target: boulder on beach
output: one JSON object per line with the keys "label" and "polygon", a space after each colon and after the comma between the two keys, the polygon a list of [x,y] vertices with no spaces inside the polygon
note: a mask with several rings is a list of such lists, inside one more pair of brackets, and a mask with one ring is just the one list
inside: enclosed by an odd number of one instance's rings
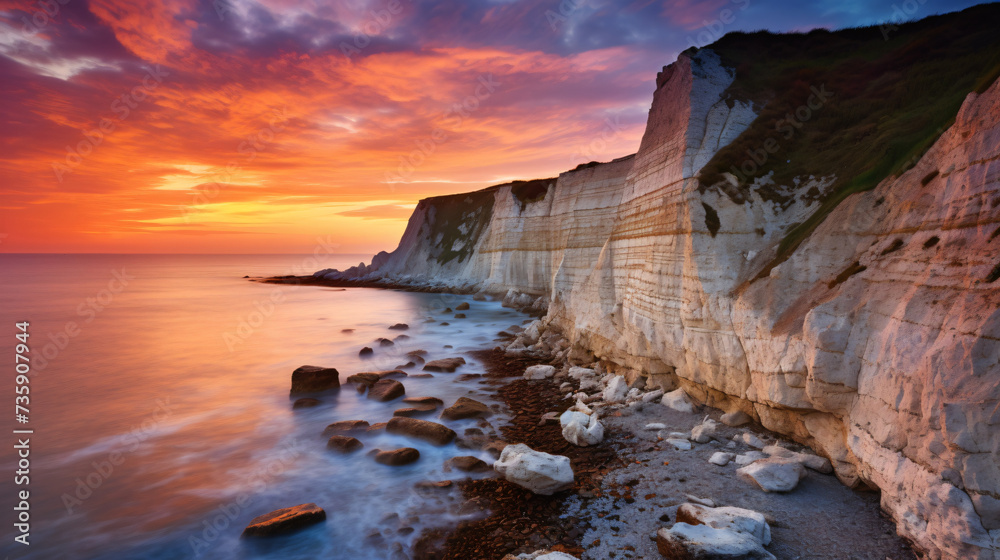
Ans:
{"label": "boulder on beach", "polygon": [[364,372],[351,375],[346,379],[346,383],[354,383],[365,386],[369,388],[379,381],[381,378],[378,373],[372,372]]}
{"label": "boulder on beach", "polygon": [[401,466],[411,464],[420,459],[420,452],[416,449],[410,447],[384,451],[380,450],[375,454],[375,461],[381,464],[391,466]]}
{"label": "boulder on beach", "polygon": [[381,379],[370,388],[367,398],[383,402],[389,401],[401,397],[405,394],[405,387],[398,381],[391,379]]}
{"label": "boulder on beach", "polygon": [[716,452],[710,457],[709,462],[715,465],[721,466],[725,466],[729,464],[734,458],[734,454],[725,452]]}
{"label": "boulder on beach", "polygon": [[746,424],[752,421],[752,418],[747,414],[739,410],[737,410],[726,413],[721,416],[721,421],[722,423],[732,427],[738,427]]}
{"label": "boulder on beach", "polygon": [[469,418],[480,418],[489,416],[492,414],[487,405],[466,397],[460,397],[454,404],[443,411],[440,417],[447,420],[457,420]]}
{"label": "boulder on beach", "polygon": [[415,396],[411,397],[405,397],[402,402],[415,405],[424,405],[443,406],[444,402],[442,399],[436,397],[422,396]]}
{"label": "boulder on beach", "polygon": [[445,471],[456,469],[465,472],[480,472],[492,470],[490,465],[484,461],[474,456],[461,456],[448,459],[445,463]]}
{"label": "boulder on beach", "polygon": [[700,443],[707,443],[714,439],[718,427],[717,423],[706,416],[702,423],[694,427],[691,432],[691,440]]}
{"label": "boulder on beach", "polygon": [[409,417],[415,417],[428,415],[433,413],[437,410],[437,406],[430,404],[415,404],[415,405],[408,407],[395,410],[392,416]]}
{"label": "boulder on beach", "polygon": [[664,558],[700,560],[776,560],[774,556],[767,552],[761,543],[749,534],[722,529],[717,529],[704,524],[692,525],[685,523],[675,523],[671,529],[661,529],[657,532],[656,541],[658,550]]}
{"label": "boulder on beach", "polygon": [[287,534],[326,520],[326,512],[314,503],[307,503],[277,510],[253,518],[243,532],[241,537],[266,537]]}
{"label": "boulder on beach", "polygon": [[466,364],[466,360],[461,357],[454,357],[430,361],[424,365],[423,370],[434,372],[445,372],[449,373],[453,372],[462,365]]}
{"label": "boulder on beach", "polygon": [[370,347],[363,347],[359,352],[359,356],[362,357],[369,357],[373,355],[374,354],[374,350]]}
{"label": "boulder on beach", "polygon": [[564,439],[574,445],[583,447],[595,445],[599,444],[603,439],[604,433],[604,429],[596,414],[590,415],[589,416],[580,412],[570,411],[566,411],[560,418],[560,422]]}
{"label": "boulder on beach", "polygon": [[753,481],[765,492],[788,492],[794,489],[802,478],[806,476],[805,468],[797,460],[772,457],[759,460],[737,470],[738,475]]}
{"label": "boulder on beach", "polygon": [[370,427],[368,422],[364,420],[346,420],[342,421],[338,421],[328,425],[323,432],[323,436],[341,435],[365,431]]}
{"label": "boulder on beach", "polygon": [[313,398],[301,398],[293,402],[292,408],[295,409],[309,408],[317,406],[322,403],[320,400]]}
{"label": "boulder on beach", "polygon": [[404,417],[393,417],[387,424],[386,428],[387,432],[397,434],[413,437],[424,440],[436,445],[445,445],[453,441],[457,434],[449,428],[441,424],[420,419]]}
{"label": "boulder on beach", "polygon": [[330,437],[327,443],[327,448],[344,453],[348,453],[356,451],[362,448],[364,444],[354,437],[339,435],[335,435]]}
{"label": "boulder on beach", "polygon": [[335,368],[327,368],[308,365],[304,365],[293,371],[291,378],[291,394],[315,393],[340,388],[339,373]]}
{"label": "boulder on beach", "polygon": [[609,381],[607,386],[604,390],[602,396],[604,401],[608,403],[619,403],[624,401],[629,390],[627,380],[622,376],[615,376]]}
{"label": "boulder on beach", "polygon": [[456,311],[460,311],[469,310],[470,308],[470,304],[466,302],[463,302],[458,305],[455,308]]}
{"label": "boulder on beach", "polygon": [[694,412],[694,406],[685,392],[681,389],[678,389],[664,394],[661,400],[662,404],[676,411],[689,413]]}
{"label": "boulder on beach", "polygon": [[556,371],[555,367],[551,365],[536,365],[526,368],[522,378],[532,380],[539,380],[553,377]]}
{"label": "boulder on beach", "polygon": [[770,456],[794,460],[808,468],[828,475],[834,471],[830,461],[823,457],[809,453],[798,452],[775,445],[763,447],[762,451]]}
{"label": "boulder on beach", "polygon": [[405,330],[409,329],[409,325],[405,323],[398,323],[388,327],[391,330]]}
{"label": "boulder on beach", "polygon": [[505,446],[499,458],[494,464],[494,470],[505,477],[508,481],[541,495],[549,495],[572,486],[574,481],[574,474],[568,457],[548,454],[543,452],[536,451],[523,444],[514,444]]}
{"label": "boulder on beach", "polygon": [[763,514],[752,510],[735,507],[709,507],[699,504],[688,503],[680,505],[676,514],[676,522],[692,525],[704,524],[717,529],[724,529],[748,534],[763,545],[768,545],[771,541],[771,535],[770,528]]}
{"label": "boulder on beach", "polygon": [[455,319],[465,319],[466,317],[467,316],[463,313],[456,313],[454,316]]}

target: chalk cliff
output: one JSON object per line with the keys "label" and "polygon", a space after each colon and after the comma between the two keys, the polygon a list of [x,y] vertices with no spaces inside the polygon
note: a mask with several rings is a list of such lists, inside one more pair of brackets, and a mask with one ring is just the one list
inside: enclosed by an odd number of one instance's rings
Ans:
{"label": "chalk cliff", "polygon": [[317,276],[376,279],[471,288],[494,294],[522,293],[549,303],[542,325],[561,330],[573,346],[568,357],[578,361],[600,360],[607,369],[668,387],[680,385],[696,400],[728,411],[743,410],[767,427],[812,447],[832,461],[838,477],[848,485],[867,484],[881,490],[883,506],[901,531],[931,558],[1000,559],[1000,226],[1000,83],[968,95],[953,123],[908,171],[845,199],[790,254],[778,259],[781,240],[817,210],[837,175],[802,176],[787,188],[761,177],[732,197],[733,180],[702,186],[697,174],[718,150],[742,134],[758,116],[759,107],[724,95],[736,76],[710,48],[683,54],[659,76],[646,131],[636,155],[563,173],[556,179],[502,185],[474,193],[427,199],[418,204],[397,250],[377,255],[370,266],[342,272],[320,271]]}

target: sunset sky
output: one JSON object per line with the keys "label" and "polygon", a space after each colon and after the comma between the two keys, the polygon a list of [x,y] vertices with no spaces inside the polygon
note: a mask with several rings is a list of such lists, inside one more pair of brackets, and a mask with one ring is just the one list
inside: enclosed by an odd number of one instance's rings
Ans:
{"label": "sunset sky", "polygon": [[658,71],[690,45],[702,46],[731,30],[837,28],[958,10],[978,2],[892,1],[645,0],[614,2],[598,0],[342,0],[35,0],[31,2],[0,0],[0,190],[0,252],[286,253],[312,251],[318,237],[332,236],[344,253],[393,249],[415,203],[423,197],[472,190],[513,179],[547,177],[591,160],[606,161],[637,150]]}

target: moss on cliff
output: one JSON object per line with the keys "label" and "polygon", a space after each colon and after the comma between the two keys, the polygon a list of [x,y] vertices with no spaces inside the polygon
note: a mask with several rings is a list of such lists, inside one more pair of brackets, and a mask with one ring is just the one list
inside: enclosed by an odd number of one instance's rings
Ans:
{"label": "moss on cliff", "polygon": [[463,194],[434,197],[422,200],[421,204],[429,205],[433,216],[430,220],[430,238],[433,243],[430,254],[441,266],[455,260],[464,261],[471,253],[489,222],[493,211],[495,187],[482,190]]}

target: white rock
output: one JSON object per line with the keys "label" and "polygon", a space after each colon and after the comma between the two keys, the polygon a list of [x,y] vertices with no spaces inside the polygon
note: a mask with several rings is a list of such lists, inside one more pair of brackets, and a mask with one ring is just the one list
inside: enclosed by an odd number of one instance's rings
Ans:
{"label": "white rock", "polygon": [[[575,445],[583,447],[595,445],[599,444],[603,440],[604,432],[603,426],[599,421],[597,415],[587,416],[581,413],[575,412],[568,412],[563,415],[572,414],[576,415],[567,424],[563,424],[562,435],[569,442]],[[582,421],[585,417],[587,421]]]}
{"label": "white rock", "polygon": [[718,529],[702,524],[693,526],[686,523],[675,523],[671,529],[660,529],[657,533],[657,544],[660,554],[667,558],[762,560],[776,560],[774,556],[767,552],[759,541],[749,534],[723,529]]}
{"label": "white rock", "polygon": [[741,411],[737,410],[722,415],[721,422],[732,427],[736,427],[744,425],[752,421],[752,417]]}
{"label": "white rock", "polygon": [[770,456],[794,460],[811,469],[825,474],[829,474],[833,472],[832,465],[828,459],[813,454],[797,452],[775,445],[764,447],[762,451]]}
{"label": "white rock", "polygon": [[560,426],[564,428],[568,425],[575,422],[583,423],[585,425],[589,424],[590,420],[590,415],[571,409],[562,413],[559,417]]}
{"label": "white rock", "polygon": [[734,458],[734,454],[730,453],[722,452],[716,452],[710,457],[709,462],[719,466],[725,466],[731,462]]}
{"label": "white rock", "polygon": [[644,426],[644,429],[649,430],[661,430],[666,429],[666,425],[662,423],[649,423]]}
{"label": "white rock", "polygon": [[663,405],[675,410],[689,413],[694,412],[694,406],[682,388],[677,390],[664,394],[661,401]]}
{"label": "white rock", "polygon": [[740,440],[747,445],[753,448],[757,449],[761,449],[765,447],[765,443],[755,435],[749,432],[745,432],[740,436]]}
{"label": "white rock", "polygon": [[768,458],[766,457],[768,456],[761,452],[757,451],[750,451],[744,454],[736,455],[735,460],[736,464],[740,466],[745,466],[757,461]]}
{"label": "white rock", "polygon": [[603,401],[610,403],[616,403],[623,402],[629,389],[625,378],[621,376],[616,376],[610,380],[606,388],[603,393]]}
{"label": "white rock", "polygon": [[687,440],[690,439],[690,432],[671,432],[666,435],[666,439],[683,439]]}
{"label": "white rock", "polygon": [[694,525],[701,523],[717,529],[724,529],[747,534],[765,546],[771,543],[771,535],[770,528],[763,514],[752,510],[734,507],[707,507],[703,504],[687,503],[679,507],[676,515],[677,521]]}
{"label": "white rock", "polygon": [[672,438],[665,440],[676,449],[682,451],[687,451],[691,449],[692,445],[689,440],[685,439]]}
{"label": "white rock", "polygon": [[571,383],[566,382],[560,385],[559,389],[564,392],[571,391],[573,387]]}
{"label": "white rock", "polygon": [[664,393],[663,390],[658,389],[653,391],[646,393],[642,395],[642,402],[652,402],[656,400],[661,398]]}
{"label": "white rock", "polygon": [[584,378],[580,381],[580,391],[589,391],[598,390],[602,388],[601,382],[598,378],[594,377],[590,377]]}
{"label": "white rock", "polygon": [[589,415],[593,414],[593,410],[588,406],[581,400],[578,400],[574,406],[569,409],[575,411],[580,412],[589,416]]}
{"label": "white rock", "polygon": [[715,504],[713,500],[706,498],[702,498],[689,494],[685,494],[686,499],[691,503],[696,504],[710,508],[714,508]]}
{"label": "white rock", "polygon": [[550,365],[537,365],[526,368],[523,375],[524,379],[537,380],[549,378],[555,374],[556,368]]}
{"label": "white rock", "polygon": [[596,377],[596,373],[593,369],[574,366],[569,368],[568,373],[569,377],[574,379],[581,380],[585,378],[592,377]]}
{"label": "white rock", "polygon": [[772,458],[767,458],[752,463],[739,469],[738,474],[751,479],[766,492],[787,492],[793,490],[802,478],[806,476],[805,468],[798,462],[790,459]]}
{"label": "white rock", "polygon": [[494,470],[505,477],[509,481],[525,488],[536,494],[549,495],[572,486],[574,479],[569,457],[554,455],[536,451],[523,444],[514,444],[504,447],[499,459],[494,463]]}
{"label": "white rock", "polygon": [[707,417],[702,421],[702,423],[692,429],[691,434],[691,439],[698,443],[707,443],[713,439],[719,425],[714,421]]}

